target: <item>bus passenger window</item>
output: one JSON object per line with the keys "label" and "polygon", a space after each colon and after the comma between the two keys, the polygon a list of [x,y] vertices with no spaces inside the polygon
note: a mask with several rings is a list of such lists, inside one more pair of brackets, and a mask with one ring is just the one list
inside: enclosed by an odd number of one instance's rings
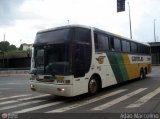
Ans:
{"label": "bus passenger window", "polygon": [[83,42],[87,43],[91,43],[91,36],[90,32],[92,32],[88,29],[80,28],[75,28],[75,38],[78,42],[82,42],[85,43]]}
{"label": "bus passenger window", "polygon": [[132,42],[131,43],[131,52],[133,53],[137,53],[137,44]]}
{"label": "bus passenger window", "polygon": [[109,40],[108,36],[104,36],[106,46],[106,50],[109,50],[109,44],[108,40]]}
{"label": "bus passenger window", "polygon": [[115,38],[114,41],[115,51],[120,52],[121,52],[121,41],[117,38]]}
{"label": "bus passenger window", "polygon": [[130,53],[130,42],[123,40],[122,41],[122,51],[125,52]]}
{"label": "bus passenger window", "polygon": [[105,37],[102,35],[98,35],[98,46],[100,50],[106,50],[106,48]]}
{"label": "bus passenger window", "polygon": [[127,52],[126,41],[124,40],[122,40],[122,50],[123,52]]}
{"label": "bus passenger window", "polygon": [[114,38],[112,37],[110,37],[110,49],[111,51],[115,51],[114,42]]}
{"label": "bus passenger window", "polygon": [[94,37],[95,49],[98,49],[98,41],[97,34],[94,34]]}
{"label": "bus passenger window", "polygon": [[126,46],[127,44],[127,52],[130,53],[130,42],[127,42]]}
{"label": "bus passenger window", "polygon": [[99,34],[95,33],[94,36],[95,40],[94,38],[95,42],[94,40],[95,44],[95,49],[98,50],[102,50],[100,51],[104,50],[102,51],[108,50],[108,37],[102,34]]}

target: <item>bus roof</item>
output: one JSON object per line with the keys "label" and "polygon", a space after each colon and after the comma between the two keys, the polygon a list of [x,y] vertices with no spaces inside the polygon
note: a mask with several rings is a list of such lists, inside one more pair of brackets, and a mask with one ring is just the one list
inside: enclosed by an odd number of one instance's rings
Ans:
{"label": "bus roof", "polygon": [[93,27],[81,25],[64,25],[66,26],[61,26],[47,29],[39,31],[36,33],[41,33],[55,30],[63,29],[67,28],[80,27],[90,29]]}
{"label": "bus roof", "polygon": [[106,34],[119,38],[127,40],[132,42],[139,43],[144,45],[151,46],[147,43],[139,42],[139,41],[128,38],[120,35],[116,34],[106,31],[99,29],[95,27],[93,27],[82,25],[66,25],[64,26],[56,27],[43,30],[37,32],[37,34],[40,33],[51,31],[56,30],[68,28],[79,27],[90,29],[94,29],[92,30],[96,31]]}

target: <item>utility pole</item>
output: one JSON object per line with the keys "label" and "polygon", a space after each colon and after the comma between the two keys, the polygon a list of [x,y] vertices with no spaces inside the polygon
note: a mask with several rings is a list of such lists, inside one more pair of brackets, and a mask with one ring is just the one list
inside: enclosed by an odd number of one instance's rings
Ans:
{"label": "utility pole", "polygon": [[155,27],[155,23],[156,19],[154,19],[154,40],[156,43],[156,34]]}
{"label": "utility pole", "polygon": [[[125,11],[125,0],[117,0],[117,12],[121,12]],[[130,39],[132,39],[132,31],[131,20],[130,7],[129,2],[126,3],[128,3],[129,13],[129,21],[130,35]]]}
{"label": "utility pole", "polygon": [[5,42],[5,33],[3,39]]}
{"label": "utility pole", "polygon": [[132,40],[132,31],[131,20],[130,7],[129,2],[128,2],[129,14],[129,20],[130,32],[130,37]]}
{"label": "utility pole", "polygon": [[69,26],[70,21],[68,20],[67,21]]}

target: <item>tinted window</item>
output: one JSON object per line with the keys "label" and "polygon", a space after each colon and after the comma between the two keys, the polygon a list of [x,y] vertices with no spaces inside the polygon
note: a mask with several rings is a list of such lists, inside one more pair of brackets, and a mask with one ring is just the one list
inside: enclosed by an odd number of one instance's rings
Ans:
{"label": "tinted window", "polygon": [[65,62],[69,60],[68,57],[68,49],[67,45],[63,44],[55,44],[57,45],[53,45],[46,50],[47,62],[47,64],[51,63],[60,62]]}
{"label": "tinted window", "polygon": [[63,29],[59,30],[56,30],[50,31],[39,33],[36,35],[36,39],[34,43],[34,44],[49,43],[53,43],[51,44],[58,43],[62,43],[68,40],[69,34],[70,29]]}
{"label": "tinted window", "polygon": [[130,52],[130,42],[123,40],[122,41],[122,51],[125,52]]}
{"label": "tinted window", "polygon": [[133,53],[137,53],[137,44],[132,42],[131,45],[131,52]]}
{"label": "tinted window", "polygon": [[35,55],[36,53],[35,59],[36,63],[36,67],[39,67],[44,66],[44,49],[37,49]]}
{"label": "tinted window", "polygon": [[142,53],[142,47],[139,43],[137,50],[138,50],[138,53]]}
{"label": "tinted window", "polygon": [[81,42],[85,42],[90,43],[91,41],[91,31],[89,29],[81,28],[75,28],[75,37],[76,41]]}
{"label": "tinted window", "polygon": [[108,46],[108,37],[104,35],[95,33],[94,35],[95,41],[95,49],[98,50],[108,50],[109,49]]}
{"label": "tinted window", "polygon": [[149,48],[150,49],[149,47],[142,44],[138,44],[137,47],[138,45],[137,50],[137,52],[141,54],[149,54],[150,52]]}
{"label": "tinted window", "polygon": [[126,43],[127,47],[127,52],[130,52],[130,42],[128,42]]}
{"label": "tinted window", "polygon": [[110,49],[111,51],[115,51],[114,40],[114,38],[112,37],[110,37]]}
{"label": "tinted window", "polygon": [[[151,48],[149,46],[148,48],[148,54],[152,53],[151,52]],[[160,50],[160,49],[159,48],[159,50]]]}
{"label": "tinted window", "polygon": [[119,39],[115,38],[114,41],[115,51],[120,52],[121,52],[121,43]]}
{"label": "tinted window", "polygon": [[149,54],[150,54],[150,48],[148,46],[144,46],[147,48],[145,48],[146,52],[144,53]]}
{"label": "tinted window", "polygon": [[124,40],[122,40],[122,50],[123,52],[127,52],[127,42]]}
{"label": "tinted window", "polygon": [[106,49],[105,38],[101,35],[97,35],[98,43],[98,49],[106,50],[104,49]]}

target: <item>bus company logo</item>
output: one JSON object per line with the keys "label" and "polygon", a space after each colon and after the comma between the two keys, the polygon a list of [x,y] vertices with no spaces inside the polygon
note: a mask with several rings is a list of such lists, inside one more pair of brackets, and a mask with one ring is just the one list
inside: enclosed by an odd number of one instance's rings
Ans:
{"label": "bus company logo", "polygon": [[137,56],[132,56],[132,61],[143,61],[143,57]]}
{"label": "bus company logo", "polygon": [[99,64],[103,64],[104,62],[104,60],[105,56],[100,56],[97,58],[95,59],[97,60]]}
{"label": "bus company logo", "polygon": [[6,113],[2,113],[1,117],[2,115],[2,119],[7,119],[8,118],[8,114]]}

